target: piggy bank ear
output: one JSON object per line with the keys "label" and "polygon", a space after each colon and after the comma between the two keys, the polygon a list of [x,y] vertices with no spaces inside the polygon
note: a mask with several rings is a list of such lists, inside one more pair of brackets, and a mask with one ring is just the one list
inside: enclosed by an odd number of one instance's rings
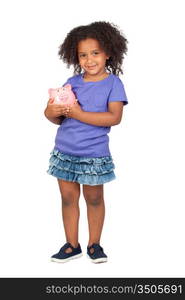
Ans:
{"label": "piggy bank ear", "polygon": [[52,88],[48,89],[49,96],[50,95],[51,95],[53,91],[53,89]]}
{"label": "piggy bank ear", "polygon": [[71,90],[71,85],[69,84],[67,84],[63,87],[66,89]]}

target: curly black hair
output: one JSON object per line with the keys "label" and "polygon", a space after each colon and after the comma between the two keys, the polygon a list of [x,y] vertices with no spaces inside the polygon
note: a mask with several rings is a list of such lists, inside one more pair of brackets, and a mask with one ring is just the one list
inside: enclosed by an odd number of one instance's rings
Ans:
{"label": "curly black hair", "polygon": [[116,75],[123,74],[122,68],[121,68],[124,57],[124,54],[127,54],[127,45],[128,41],[123,34],[118,28],[116,24],[102,21],[98,22],[94,22],[88,25],[80,26],[76,27],[69,32],[66,37],[63,43],[59,47],[58,56],[62,59],[64,63],[68,63],[67,64],[68,69],[72,64],[74,67],[74,74],[80,74],[82,70],[79,64],[78,57],[77,48],[79,41],[89,38],[95,39],[99,42],[100,46],[109,57],[106,61],[106,65],[105,66],[107,70]]}

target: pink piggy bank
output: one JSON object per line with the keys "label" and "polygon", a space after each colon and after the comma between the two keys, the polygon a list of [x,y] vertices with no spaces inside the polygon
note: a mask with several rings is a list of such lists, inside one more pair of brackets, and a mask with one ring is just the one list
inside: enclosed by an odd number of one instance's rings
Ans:
{"label": "pink piggy bank", "polygon": [[50,88],[48,91],[49,94],[49,98],[53,98],[55,103],[59,104],[59,103],[63,104],[67,104],[72,105],[75,103],[76,99],[74,93],[72,91],[71,86],[70,84],[66,84],[65,86],[54,89]]}

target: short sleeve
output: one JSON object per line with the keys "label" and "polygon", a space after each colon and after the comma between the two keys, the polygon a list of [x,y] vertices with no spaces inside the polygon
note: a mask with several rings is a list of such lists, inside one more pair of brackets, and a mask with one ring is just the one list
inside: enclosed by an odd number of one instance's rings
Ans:
{"label": "short sleeve", "polygon": [[109,102],[123,101],[125,106],[127,103],[128,105],[128,100],[126,94],[123,83],[122,82],[120,79],[121,78],[115,77],[113,85],[109,94],[108,101]]}

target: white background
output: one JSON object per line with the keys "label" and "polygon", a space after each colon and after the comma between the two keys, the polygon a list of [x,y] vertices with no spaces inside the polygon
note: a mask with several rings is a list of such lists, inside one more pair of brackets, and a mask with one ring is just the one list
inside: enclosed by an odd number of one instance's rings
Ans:
{"label": "white background", "polygon": [[[0,13],[1,43],[0,47],[1,105],[0,121],[1,125],[1,148],[0,245],[0,277],[7,277],[179,277],[185,276],[184,209],[185,193],[184,189],[185,167],[184,119],[185,109],[184,102],[185,98],[184,87],[185,67],[184,58],[185,48],[183,26],[184,12],[183,7],[184,1],[156,0],[101,1],[97,0],[89,1],[9,1],[1,1]],[[109,258],[108,263],[97,265],[91,263],[86,257],[86,250],[88,235],[85,201],[82,194],[80,200],[81,215],[79,240],[83,249],[84,255],[81,259],[64,264],[50,263],[50,256],[58,251],[65,241],[61,215],[61,200],[56,179],[47,174],[49,154],[54,145],[54,139],[58,126],[51,123],[45,118],[43,113],[48,99],[48,88],[63,84],[68,77],[72,76],[73,69],[67,69],[57,55],[59,46],[69,31],[74,27],[104,20],[115,23],[121,28],[129,42],[127,55],[124,62],[124,75],[120,76],[125,86],[129,104],[125,107],[121,124],[113,127],[110,134],[110,149],[115,162],[117,179],[104,185],[106,208],[106,217],[101,242]]]}

